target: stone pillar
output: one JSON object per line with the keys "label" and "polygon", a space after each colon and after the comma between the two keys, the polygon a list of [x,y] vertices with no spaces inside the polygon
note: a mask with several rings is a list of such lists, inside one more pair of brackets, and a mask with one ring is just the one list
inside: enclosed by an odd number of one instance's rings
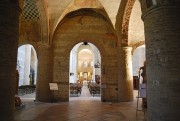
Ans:
{"label": "stone pillar", "polygon": [[[178,121],[180,118],[180,72],[180,15],[180,2],[176,0],[177,2],[169,0],[157,0],[157,5],[152,6],[143,11],[142,17],[144,22],[145,28],[146,53],[147,81],[147,105],[148,103],[147,112],[147,117],[148,121]],[[141,8],[146,8],[145,6]],[[141,4],[144,5],[146,4]]]}
{"label": "stone pillar", "polygon": [[16,66],[17,58],[18,40],[18,34],[19,28],[18,30],[19,14],[19,10],[18,3],[15,1],[11,3],[4,0],[1,0],[0,3],[0,98],[0,120],[3,121],[12,121],[14,120],[14,116],[15,98],[16,75]]}
{"label": "stone pillar", "polygon": [[51,64],[53,64],[52,59],[53,55],[52,57],[52,49],[51,47],[47,47],[42,45],[42,46],[39,47],[38,58],[38,70],[37,70],[38,72],[37,77],[38,75],[36,85],[37,85],[36,94],[36,101],[48,102],[52,101],[51,100],[52,95],[50,90],[49,87],[49,83],[52,82],[52,75],[53,71],[52,69],[53,65]]}
{"label": "stone pillar", "polygon": [[119,72],[118,79],[119,79],[118,84],[118,98],[119,102],[129,101],[133,101],[133,84],[132,67],[132,57],[131,52],[132,48],[130,47],[122,47],[120,50],[120,55],[119,60],[120,64],[119,65],[119,70],[118,68]]}

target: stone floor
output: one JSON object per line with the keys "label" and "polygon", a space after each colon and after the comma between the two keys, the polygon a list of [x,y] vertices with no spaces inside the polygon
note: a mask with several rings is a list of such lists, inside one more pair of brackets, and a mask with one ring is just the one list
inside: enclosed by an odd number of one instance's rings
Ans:
{"label": "stone floor", "polygon": [[[24,108],[15,110],[15,121],[146,121],[146,117],[142,111],[138,111],[137,116],[136,118],[136,99],[132,102],[117,103],[105,102],[101,102],[100,99],[100,95],[94,96],[94,97],[89,94],[88,89],[86,85],[83,86],[83,87],[81,96],[77,97],[70,97],[69,100],[71,101],[67,102],[55,103],[50,103],[34,102],[34,94],[31,94],[20,96],[22,101],[25,106]],[[135,96],[136,98],[137,92],[138,91],[134,91]]]}

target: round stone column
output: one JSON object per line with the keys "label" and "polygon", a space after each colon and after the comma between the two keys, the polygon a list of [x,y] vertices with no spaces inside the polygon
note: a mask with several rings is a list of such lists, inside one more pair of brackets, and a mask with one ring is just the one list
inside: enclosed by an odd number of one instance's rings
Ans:
{"label": "round stone column", "polygon": [[16,77],[16,66],[17,58],[18,40],[18,36],[19,28],[18,30],[19,22],[19,9],[18,4],[15,0],[11,3],[4,0],[2,1],[0,1],[0,69],[0,98],[0,120],[3,121],[13,121],[14,119],[15,97]]}
{"label": "round stone column", "polygon": [[157,0],[157,5],[152,6],[144,12],[142,17],[144,21],[146,50],[147,82],[147,105],[148,103],[147,112],[147,117],[148,121],[178,121],[180,118],[180,72],[180,16],[180,4],[169,0],[169,3],[167,0],[161,1],[161,2]]}
{"label": "round stone column", "polygon": [[132,101],[133,101],[133,84],[132,67],[132,57],[131,52],[132,48],[130,47],[123,47],[120,49],[120,53],[119,62],[120,62],[119,67],[119,72],[118,79],[119,77],[118,86],[118,98],[119,102]]}

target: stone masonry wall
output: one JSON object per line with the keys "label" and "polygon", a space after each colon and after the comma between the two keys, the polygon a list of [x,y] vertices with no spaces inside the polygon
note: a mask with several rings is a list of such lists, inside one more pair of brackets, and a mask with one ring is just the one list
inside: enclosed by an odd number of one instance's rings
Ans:
{"label": "stone masonry wall", "polygon": [[54,70],[53,76],[53,80],[54,82],[58,82],[59,86],[59,92],[55,93],[56,97],[59,101],[68,101],[69,99],[69,62],[70,52],[73,47],[74,46],[80,42],[86,41],[90,42],[96,46],[99,50],[101,54],[102,61],[102,85],[104,85],[102,89],[102,101],[117,101],[117,79],[117,59],[116,42],[117,40],[111,29],[107,24],[101,17],[85,16],[76,16],[66,21],[60,25],[58,27],[54,35],[53,42],[54,64],[53,72]]}

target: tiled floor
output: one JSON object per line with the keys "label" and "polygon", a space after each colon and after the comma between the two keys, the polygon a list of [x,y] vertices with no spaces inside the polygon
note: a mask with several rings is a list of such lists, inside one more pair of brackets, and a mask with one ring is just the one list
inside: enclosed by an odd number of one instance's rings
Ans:
{"label": "tiled floor", "polygon": [[[100,101],[100,96],[97,96],[93,97],[90,95],[86,86],[83,86],[82,96],[78,97],[70,97],[70,101],[69,102],[53,103],[49,103],[33,102],[34,98],[32,98],[32,94],[30,95],[21,96],[21,98],[24,104],[25,104],[25,108],[19,109],[18,108],[15,112],[15,121],[146,121],[143,112],[139,111],[138,110],[138,115],[136,119],[136,98],[134,102],[117,103],[103,102]],[[136,90],[134,94],[137,94]]]}

